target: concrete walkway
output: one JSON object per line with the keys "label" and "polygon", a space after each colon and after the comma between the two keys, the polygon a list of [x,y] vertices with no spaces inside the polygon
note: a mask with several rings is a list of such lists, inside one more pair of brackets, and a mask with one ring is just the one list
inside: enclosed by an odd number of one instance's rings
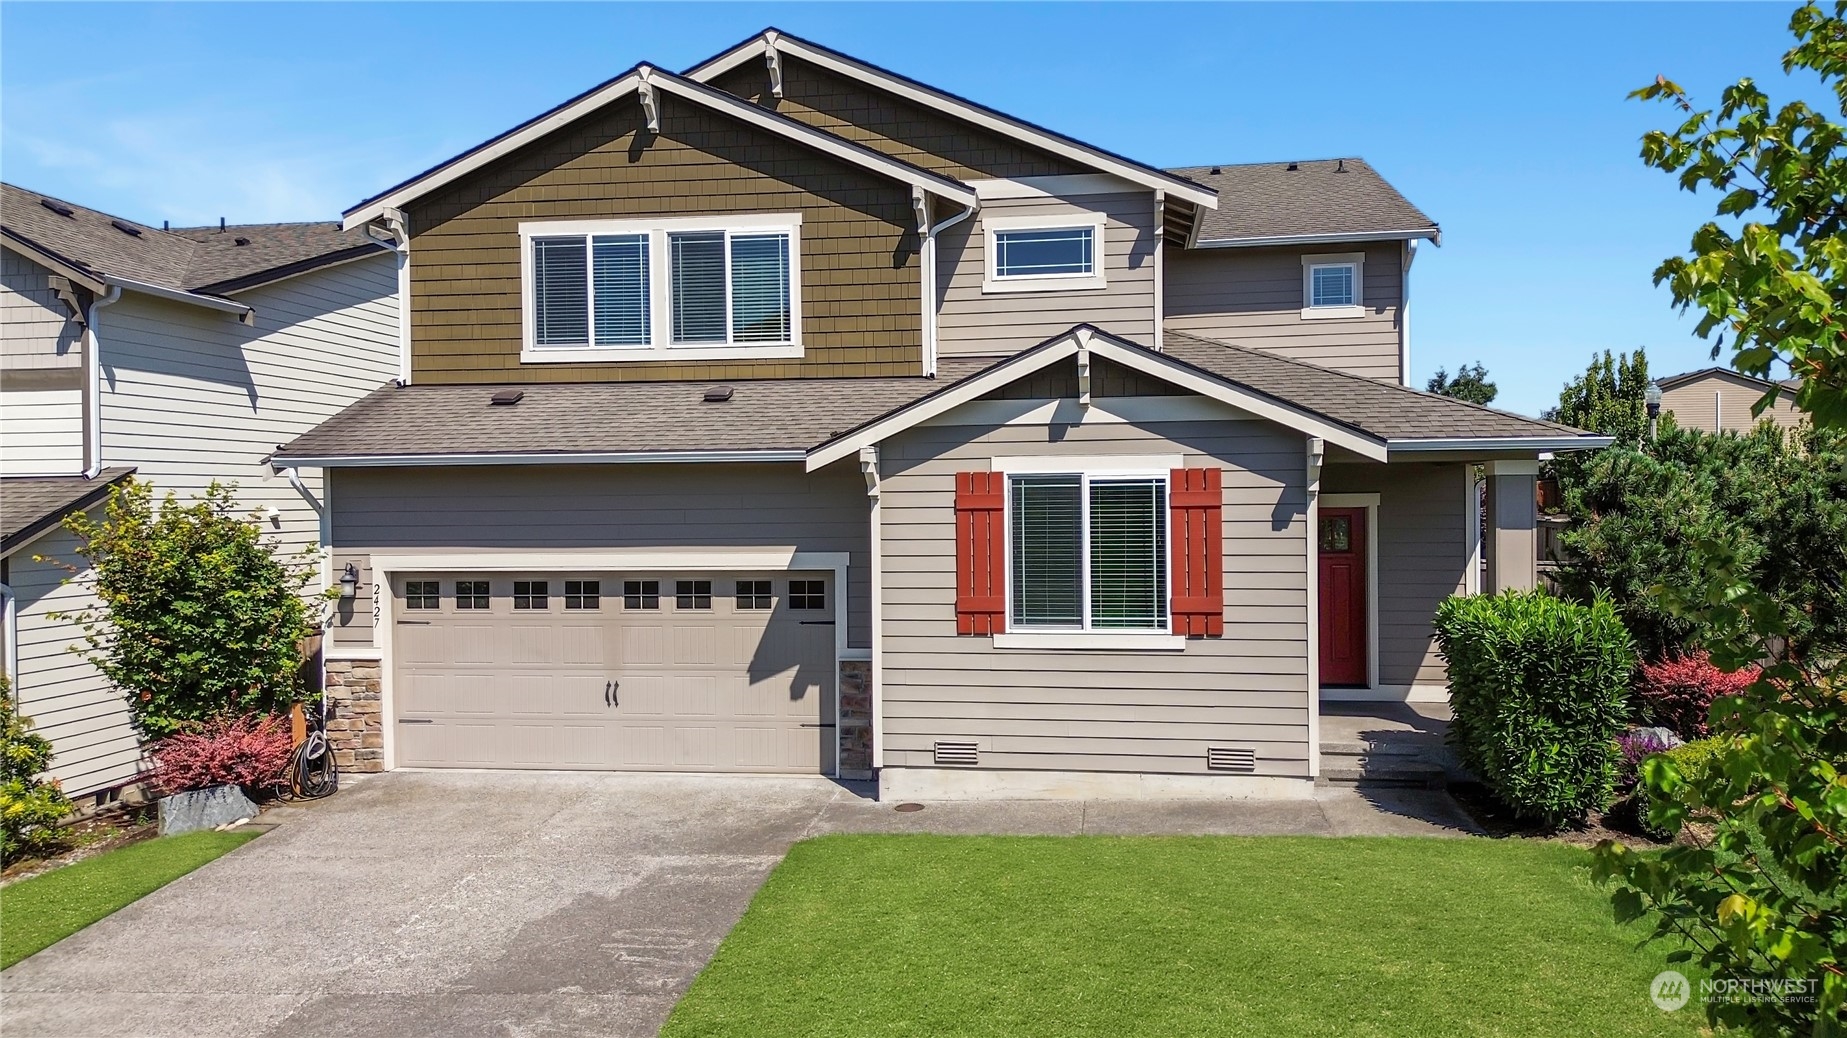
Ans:
{"label": "concrete walkway", "polygon": [[360,781],[327,802],[269,812],[275,830],[0,974],[0,1018],[6,1037],[277,1038],[653,1035],[778,860],[798,839],[829,832],[913,832],[1007,834],[1458,834],[1470,827],[1445,794],[1416,790],[1327,789],[1306,801],[934,803],[908,814],[821,779],[534,773],[396,773]]}

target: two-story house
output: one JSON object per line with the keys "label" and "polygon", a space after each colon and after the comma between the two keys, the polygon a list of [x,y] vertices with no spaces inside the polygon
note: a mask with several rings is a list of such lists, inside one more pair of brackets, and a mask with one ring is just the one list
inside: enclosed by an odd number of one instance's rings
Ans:
{"label": "two-story house", "polygon": [[214,481],[236,485],[238,501],[285,554],[322,544],[322,474],[279,469],[268,461],[277,448],[399,374],[398,258],[390,246],[332,223],[239,225],[178,229],[152,227],[10,185],[0,185],[0,592],[5,595],[4,664],[22,714],[54,745],[51,773],[73,797],[106,798],[142,771],[142,753],[119,691],[76,652],[83,634],[72,621],[55,617],[92,608],[91,574],[61,521],[74,511],[100,508],[113,485],[131,474],[185,500]]}
{"label": "two-story house", "polygon": [[[353,208],[344,224],[408,239],[409,374],[287,445],[276,463],[327,472],[332,557],[345,588],[326,652],[340,737],[365,766],[708,770],[877,775],[886,795],[1120,793],[1296,795],[1312,787],[1322,699],[1442,697],[1430,618],[1445,595],[1475,590],[1483,550],[1491,588],[1531,585],[1537,458],[1608,440],[1406,388],[1413,247],[1439,228],[1359,159],[1157,169],[774,30],[678,75],[645,63]],[[1492,524],[1479,544],[1474,466],[1485,466]]]}

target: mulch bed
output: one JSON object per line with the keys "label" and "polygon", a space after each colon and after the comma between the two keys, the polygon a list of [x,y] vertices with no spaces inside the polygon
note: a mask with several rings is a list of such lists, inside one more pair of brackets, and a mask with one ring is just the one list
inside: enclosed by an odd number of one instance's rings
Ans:
{"label": "mulch bed", "polygon": [[1641,831],[1619,807],[1606,812],[1592,812],[1579,827],[1557,828],[1517,817],[1495,799],[1479,783],[1451,783],[1449,793],[1488,835],[1495,838],[1517,837],[1550,839],[1578,846],[1591,847],[1605,840],[1614,840],[1636,848],[1656,848],[1668,845]]}

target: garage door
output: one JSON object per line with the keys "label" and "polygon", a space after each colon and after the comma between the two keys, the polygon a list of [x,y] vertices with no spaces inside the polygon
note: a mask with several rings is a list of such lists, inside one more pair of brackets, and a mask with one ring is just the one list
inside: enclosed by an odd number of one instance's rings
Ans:
{"label": "garage door", "polygon": [[397,763],[403,766],[565,769],[831,773],[834,753],[835,591],[827,573],[657,573],[401,574],[393,577],[394,722]]}

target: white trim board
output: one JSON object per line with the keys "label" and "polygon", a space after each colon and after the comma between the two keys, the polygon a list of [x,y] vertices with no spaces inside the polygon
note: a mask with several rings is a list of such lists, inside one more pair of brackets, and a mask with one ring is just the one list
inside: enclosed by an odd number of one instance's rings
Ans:
{"label": "white trim board", "polygon": [[1148,188],[1162,190],[1202,208],[1218,209],[1218,192],[1185,179],[1102,150],[1033,125],[801,39],[770,29],[687,71],[686,78],[704,83],[750,60],[763,60],[769,50],[803,59],[839,75],[875,85],[910,102],[1029,144],[1051,153]]}
{"label": "white trim board", "polygon": [[804,461],[808,456],[803,450],[770,449],[766,450],[747,450],[567,453],[473,453],[437,454],[275,456],[272,463],[284,467],[364,467],[616,464],[691,463],[780,463]]}
{"label": "white trim board", "polygon": [[1065,174],[1014,178],[972,179],[965,180],[982,201],[1019,199],[1068,198],[1089,195],[1133,194],[1144,192],[1146,188],[1109,174]]}
{"label": "white trim board", "polygon": [[969,208],[977,204],[976,192],[966,185],[809,126],[700,83],[644,64],[569,102],[348,210],[343,217],[343,229],[361,226],[379,217],[388,208],[400,208],[440,187],[513,152],[609,104],[641,92],[643,88],[662,91],[792,140],[838,159],[873,170]]}

